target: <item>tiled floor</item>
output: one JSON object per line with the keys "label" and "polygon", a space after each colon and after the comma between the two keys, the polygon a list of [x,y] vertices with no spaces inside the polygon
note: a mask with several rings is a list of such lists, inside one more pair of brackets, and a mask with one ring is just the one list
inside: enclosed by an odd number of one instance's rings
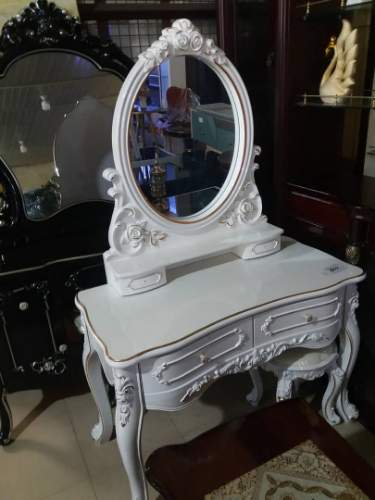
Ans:
{"label": "tiled floor", "polygon": [[[81,396],[70,397],[53,403],[23,430],[11,446],[0,449],[0,500],[130,500],[129,486],[121,465],[115,441],[98,447],[91,439],[89,431],[96,420],[96,409],[89,393]],[[143,454],[145,459],[156,448],[165,444],[182,442],[218,424],[224,420],[248,412],[249,408],[244,398],[249,388],[249,377],[245,374],[221,379],[205,393],[202,398],[183,411],[172,413],[150,412],[146,415],[143,430]],[[338,430],[375,468],[375,436],[369,433],[358,422],[338,425]],[[16,427],[41,399],[41,391],[28,391],[11,394],[9,399],[13,412]],[[150,488],[150,500],[156,499],[158,494]],[[268,379],[269,391],[273,383]],[[265,399],[270,401],[269,392]]]}

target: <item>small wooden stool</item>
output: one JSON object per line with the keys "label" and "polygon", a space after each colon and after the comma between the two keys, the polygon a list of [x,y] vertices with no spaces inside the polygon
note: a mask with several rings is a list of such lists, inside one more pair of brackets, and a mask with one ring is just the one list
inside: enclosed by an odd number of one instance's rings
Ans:
{"label": "small wooden stool", "polygon": [[293,386],[298,382],[302,380],[313,380],[327,374],[328,376],[328,384],[322,400],[321,408],[322,414],[328,423],[335,425],[341,422],[341,419],[335,410],[337,396],[342,383],[344,374],[336,362],[338,355],[337,344],[335,342],[327,347],[313,350],[311,349],[298,348],[289,351],[261,366],[264,370],[272,372],[278,379],[276,395],[276,400],[279,401],[290,399],[293,395]]}
{"label": "small wooden stool", "polygon": [[163,447],[152,453],[146,463],[146,474],[149,481],[165,500],[203,500],[205,495],[301,443],[306,440],[311,440],[360,488],[371,498],[375,498],[375,471],[362,458],[358,456],[342,437],[303,400],[289,400],[255,412],[249,415],[229,422],[199,436],[186,444]]}

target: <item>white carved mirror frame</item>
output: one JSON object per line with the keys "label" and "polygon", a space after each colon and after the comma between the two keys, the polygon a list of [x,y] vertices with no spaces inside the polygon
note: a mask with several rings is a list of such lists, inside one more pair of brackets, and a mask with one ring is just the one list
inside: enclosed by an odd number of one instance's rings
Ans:
{"label": "white carved mirror frame", "polygon": [[[267,219],[262,213],[262,203],[254,178],[254,173],[258,166],[253,159],[260,153],[260,148],[253,145],[253,126],[252,111],[248,95],[242,79],[236,69],[212,40],[203,36],[188,19],[178,19],[170,28],[164,29],[159,39],[140,55],[138,60],[129,73],[121,89],[115,109],[112,132],[112,143],[116,169],[107,169],[102,175],[114,185],[108,192],[116,201],[109,231],[110,249],[103,254],[108,282],[122,295],[140,293],[161,286],[167,282],[166,268],[214,255],[231,252],[245,259],[260,257],[279,250],[282,230],[267,223]],[[234,116],[235,136],[232,162],[227,178],[218,194],[210,204],[199,212],[187,217],[177,218],[167,217],[156,211],[142,194],[135,180],[130,159],[128,142],[130,119],[136,97],[148,73],[167,57],[193,56],[207,64],[219,77],[230,99]]]}

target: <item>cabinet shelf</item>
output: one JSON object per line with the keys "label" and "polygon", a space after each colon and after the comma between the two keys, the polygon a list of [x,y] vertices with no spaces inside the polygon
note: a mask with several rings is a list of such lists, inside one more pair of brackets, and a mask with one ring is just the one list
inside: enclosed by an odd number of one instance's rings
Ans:
{"label": "cabinet shelf", "polygon": [[348,0],[319,0],[315,2],[307,1],[300,4],[296,7],[298,11],[302,16],[303,20],[308,21],[321,20],[326,17],[331,19],[333,15],[340,17],[341,15],[360,10],[371,10],[374,4],[374,0],[368,0],[363,2],[351,4],[348,5]]}
{"label": "cabinet shelf", "polygon": [[332,102],[328,103],[323,102],[319,94],[305,94],[298,95],[296,105],[302,107],[310,107],[333,108],[350,109],[348,108],[367,109],[375,109],[375,94],[356,96],[325,96]]}

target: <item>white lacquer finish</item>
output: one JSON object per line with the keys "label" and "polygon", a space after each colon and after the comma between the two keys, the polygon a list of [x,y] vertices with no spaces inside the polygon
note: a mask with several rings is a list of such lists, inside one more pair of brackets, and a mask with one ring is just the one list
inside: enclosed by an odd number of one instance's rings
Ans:
{"label": "white lacquer finish", "polygon": [[[161,35],[139,58],[126,79],[120,92],[114,114],[112,137],[115,169],[107,169],[102,175],[114,185],[108,192],[115,200],[115,207],[109,231],[110,248],[104,255],[107,280],[120,295],[133,295],[160,287],[169,280],[167,269],[194,260],[230,251],[245,259],[259,258],[279,250],[282,230],[267,223],[267,219],[262,213],[262,203],[255,181],[255,172],[258,166],[255,160],[261,149],[253,144],[253,122],[251,105],[245,86],[236,69],[211,39],[205,38],[188,19],[179,19],[169,28],[163,30]],[[129,125],[135,97],[149,72],[169,57],[177,57],[188,56],[197,58],[208,66],[217,74],[229,97],[234,117],[235,134],[233,158],[227,177],[217,196],[209,205],[194,215],[179,218],[161,216],[141,194],[133,175],[129,154],[129,144],[125,138],[129,137]]]}
{"label": "white lacquer finish", "polygon": [[[214,381],[225,375],[248,371],[252,376],[253,389],[247,397],[250,404],[257,404],[262,390],[257,368],[287,351],[299,347],[314,349],[329,346],[339,338],[336,373],[330,378],[329,395],[325,401],[331,411],[345,420],[356,416],[356,410],[348,401],[347,384],[358,353],[359,333],[355,318],[356,284],[365,277],[360,269],[287,238],[280,240],[282,230],[267,223],[254,177],[259,148],[253,146],[253,128],[251,108],[245,87],[237,71],[213,41],[202,36],[187,19],[174,22],[151,47],[144,52],[129,74],[120,93],[113,122],[113,146],[116,169],[107,170],[104,176],[114,184],[109,192],[116,200],[109,233],[110,249],[104,255],[108,284],[78,293],[76,302],[82,316],[82,332],[85,336],[84,363],[87,376],[99,413],[99,422],[94,428],[93,437],[100,442],[108,441],[113,431],[113,421],[103,376],[115,387],[117,405],[115,421],[117,440],[123,463],[129,478],[133,500],[147,500],[147,491],[140,452],[141,431],[144,411],[149,409],[170,410],[181,409],[198,396]],[[130,117],[134,99],[148,71],[167,57],[178,57],[184,55],[194,56],[204,62],[218,75],[231,101],[235,125],[233,160],[226,180],[213,202],[195,215],[180,218],[164,217],[152,207],[141,194],[132,174],[127,141]]]}
{"label": "white lacquer finish", "polygon": [[[133,362],[141,352],[148,358],[149,351],[169,346],[177,341],[181,344],[189,342],[192,332],[198,338],[208,331],[217,329],[221,325],[230,324],[234,317],[240,318],[270,310],[270,303],[278,313],[280,306],[302,300],[301,307],[305,307],[305,300],[311,298],[313,303],[326,302],[342,295],[342,284],[352,279],[356,281],[362,272],[359,268],[352,266],[319,251],[285,238],[282,251],[259,260],[243,261],[230,254],[190,264],[170,271],[168,286],[135,296],[120,297],[111,286],[105,285],[79,293],[78,300],[89,313],[89,322],[97,333],[99,342],[106,331],[105,351],[110,362]],[[334,324],[337,330],[341,320],[341,315],[318,323],[319,327]],[[336,302],[323,307],[322,315],[333,316],[337,307]],[[300,319],[295,319],[295,306],[291,306],[289,318],[294,325],[304,320],[303,310],[300,314]],[[260,316],[262,320],[255,319],[260,329],[269,313]],[[306,327],[301,327],[302,331],[308,333],[312,325],[307,322]],[[318,314],[319,308],[306,309],[313,314]],[[266,341],[275,342],[274,336],[265,336]],[[151,322],[145,328],[145,317]],[[257,339],[263,332],[254,332]],[[280,317],[275,324],[282,322]]]}
{"label": "white lacquer finish", "polygon": [[[322,252],[285,238],[280,252],[260,260],[244,261],[231,254],[201,261],[173,270],[167,286],[144,294],[128,297],[120,297],[111,286],[107,285],[79,293],[77,299],[86,327],[86,335],[89,339],[90,352],[94,351],[105,366],[105,373],[112,372],[117,398],[116,424],[119,447],[132,486],[133,498],[142,499],[147,498],[139,451],[139,443],[144,409],[174,410],[186,406],[213,382],[224,375],[253,370],[290,349],[301,347],[315,349],[327,346],[339,339],[339,353],[330,367],[330,379],[323,405],[330,421],[335,424],[339,417],[345,420],[356,417],[356,409],[348,402],[347,383],[357,355],[360,335],[353,315],[357,304],[356,284],[365,278],[361,269],[341,261]],[[110,422],[100,380],[90,386],[99,408],[100,421],[94,436],[101,441],[108,439]],[[253,373],[254,388],[247,398],[251,404],[257,403],[262,393],[257,374]],[[95,365],[88,379],[92,381],[99,375]]]}
{"label": "white lacquer finish", "polygon": [[299,349],[289,351],[262,366],[262,368],[268,371],[272,371],[278,379],[276,396],[276,400],[279,401],[292,398],[294,385],[301,380],[313,380],[327,374],[328,376],[328,384],[322,400],[321,410],[323,417],[332,425],[336,425],[342,421],[336,410],[337,399],[343,390],[342,385],[345,379],[343,370],[338,366],[337,362],[338,354],[336,342],[335,342],[324,348],[315,350]]}

